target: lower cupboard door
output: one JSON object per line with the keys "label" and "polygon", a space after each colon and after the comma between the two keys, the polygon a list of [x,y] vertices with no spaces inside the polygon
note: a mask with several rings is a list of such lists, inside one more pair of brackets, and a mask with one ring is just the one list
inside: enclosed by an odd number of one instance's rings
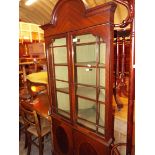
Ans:
{"label": "lower cupboard door", "polygon": [[77,131],[74,131],[74,137],[75,155],[110,155],[110,151],[109,147],[108,147],[101,143],[97,141],[93,138],[93,139],[84,134],[81,133]]}
{"label": "lower cupboard door", "polygon": [[73,144],[72,130],[71,126],[64,122],[65,121],[61,121],[54,119],[52,119],[52,124],[53,136],[54,150],[54,154],[57,155],[74,155]]}

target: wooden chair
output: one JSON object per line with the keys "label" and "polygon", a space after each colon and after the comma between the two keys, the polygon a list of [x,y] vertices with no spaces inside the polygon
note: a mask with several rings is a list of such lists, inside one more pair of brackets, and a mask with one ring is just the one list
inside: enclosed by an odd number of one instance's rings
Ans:
{"label": "wooden chair", "polygon": [[19,141],[21,138],[21,133],[24,133],[25,135],[25,143],[24,148],[27,148],[28,144],[27,133],[26,129],[27,130],[25,125],[24,122],[24,121],[21,115],[21,111],[20,113],[21,110],[19,110]]}
{"label": "wooden chair", "polygon": [[[22,119],[23,118],[26,129],[27,128],[26,132],[27,130],[28,144],[28,150],[27,155],[30,155],[31,149],[31,145],[33,144],[39,148],[39,155],[43,155],[44,141],[44,137],[49,134],[50,134],[50,122],[45,119],[41,118],[37,115],[36,111],[30,109],[23,104],[21,106]],[[38,144],[37,142],[38,139]]]}
{"label": "wooden chair", "polygon": [[30,100],[30,95],[26,94],[25,93],[24,91],[26,90],[22,89],[20,90],[19,91],[19,141],[21,137],[22,132],[23,133],[25,134],[25,144],[24,148],[27,148],[28,141],[27,136],[27,131],[25,130],[27,130],[25,125],[24,122],[22,115],[21,108],[21,104],[28,103]]}

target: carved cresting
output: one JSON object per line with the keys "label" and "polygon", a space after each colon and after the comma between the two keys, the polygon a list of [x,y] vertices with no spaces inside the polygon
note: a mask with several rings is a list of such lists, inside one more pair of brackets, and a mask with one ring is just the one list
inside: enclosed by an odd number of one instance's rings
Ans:
{"label": "carved cresting", "polygon": [[[123,103],[121,101],[118,96],[118,92],[122,91],[123,96],[128,96],[128,94],[125,76],[124,72],[124,68],[125,62],[124,64],[125,54],[124,56],[125,52],[125,39],[123,36],[122,43],[123,47],[122,51],[123,53],[122,57],[123,55],[122,62],[122,67],[120,77],[119,76],[119,59],[118,61],[119,57],[119,37],[116,38],[117,52],[117,56],[116,73],[115,81],[114,96],[115,100],[117,104],[118,109],[121,109],[123,107]],[[128,2],[129,1],[118,0],[114,0],[114,2],[118,3],[126,7],[128,11],[128,15],[127,16],[122,22],[123,23],[118,24],[114,24],[114,27],[124,28],[128,26],[128,25],[132,23],[134,15],[134,9],[133,4]],[[117,69],[118,67],[118,71]]]}
{"label": "carved cresting", "polygon": [[[130,4],[128,1],[118,0],[113,0],[117,3],[119,3],[123,5],[127,8],[128,12],[128,15],[124,21],[123,19],[123,22],[119,24],[114,24],[115,27],[124,28],[130,24],[131,30],[130,34],[131,38],[130,53],[130,62],[129,79],[129,84],[128,105],[128,109],[127,132],[127,143],[120,143],[113,145],[112,144],[111,155],[120,155],[119,150],[118,152],[117,147],[122,146],[126,146],[126,155],[135,155],[133,145],[134,141],[133,132],[133,112],[134,108],[135,92],[135,70],[134,66],[135,62],[135,31],[134,24],[135,19],[134,14],[134,9],[135,1],[133,0],[130,1]],[[115,93],[116,101],[117,103],[118,99],[117,101],[117,96]],[[115,78],[118,78],[118,74],[116,74],[117,77]],[[117,104],[121,104],[120,102]],[[115,89],[116,91],[116,88]]]}
{"label": "carved cresting", "polygon": [[[115,39],[116,47],[116,54],[115,52],[116,57],[115,74],[115,80],[114,93],[114,97],[116,101],[117,106],[119,110],[123,107],[123,103],[120,98],[121,97],[128,97],[128,92],[127,81],[128,81],[126,77],[126,72],[125,74],[127,68],[125,67],[126,63],[126,55],[128,51],[127,48],[126,44],[130,43],[130,39],[128,40],[125,38],[130,36],[130,29],[124,30],[124,29],[122,30],[115,30],[115,35],[116,41]],[[120,72],[119,65],[121,61],[121,71]],[[123,49],[121,50],[120,51],[120,46]],[[121,57],[121,60],[120,59]]]}
{"label": "carved cresting", "polygon": [[[61,34],[68,32],[75,31],[81,29],[87,28],[93,25],[99,25],[104,23],[109,23],[109,19],[111,18],[111,15],[109,15],[109,9],[111,13],[114,13],[117,5],[113,2],[108,2],[103,5],[96,6],[95,9],[93,8],[86,9],[84,3],[80,0],[59,0],[52,12],[51,17],[50,23],[45,25],[41,26],[44,31],[44,35],[46,43],[48,43],[47,38],[53,35]],[[111,26],[113,23],[113,18],[110,22]],[[72,7],[75,6],[77,7]],[[94,19],[95,17],[95,21]]]}
{"label": "carved cresting", "polygon": [[[123,37],[122,42],[123,47],[122,52],[123,52],[122,65],[121,74],[119,78],[119,63],[118,61],[120,60],[117,60],[116,69],[116,75],[115,79],[116,78],[115,82],[114,95],[117,105],[118,109],[122,108],[123,107],[123,103],[121,101],[118,96],[118,92],[120,92],[121,91],[124,96],[128,96],[127,86],[125,82],[124,68],[125,50],[125,39],[123,36],[122,39]],[[134,9],[133,4],[128,2],[129,1],[118,0],[114,0],[115,2],[120,4],[126,7],[128,11],[128,15],[127,15],[126,19],[123,20],[122,23],[118,24],[114,24],[114,27],[124,28],[128,26],[128,25],[132,23],[134,15]],[[118,36],[116,40],[117,50],[117,59],[120,59],[118,58],[119,56],[119,38]],[[117,69],[118,67],[118,71]]]}
{"label": "carved cresting", "polygon": [[114,27],[118,27],[123,28],[127,26],[132,23],[132,22],[134,15],[134,9],[132,3],[127,2],[129,1],[117,0],[113,0],[113,1],[122,5],[126,7],[128,11],[128,15],[127,15],[126,19],[123,20],[122,23],[118,24],[114,24]]}

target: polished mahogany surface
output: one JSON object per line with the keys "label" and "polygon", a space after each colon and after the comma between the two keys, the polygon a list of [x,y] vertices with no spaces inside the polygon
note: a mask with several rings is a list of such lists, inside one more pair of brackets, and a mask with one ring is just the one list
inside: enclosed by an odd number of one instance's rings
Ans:
{"label": "polished mahogany surface", "polygon": [[47,94],[39,94],[33,101],[29,101],[29,100],[24,102],[25,106],[26,106],[31,109],[36,111],[40,116],[46,118],[46,119],[51,120],[51,117],[49,115],[49,110],[50,108],[49,103],[49,99]]}
{"label": "polished mahogany surface", "polygon": [[[51,110],[52,123],[53,145],[53,153],[56,155],[81,155],[85,154],[108,155],[110,154],[111,143],[113,142],[113,129],[114,125],[112,104],[113,88],[113,67],[114,51],[113,47],[114,31],[114,13],[116,8],[116,4],[112,2],[109,2],[99,6],[87,10],[81,0],[59,0],[52,12],[51,21],[49,24],[43,26],[45,39],[47,60],[48,64],[49,98],[52,109]],[[89,103],[89,106],[93,104],[95,113],[95,117],[93,117],[94,123],[91,118],[88,120],[88,117],[92,114],[84,112],[87,110],[78,108],[80,102],[82,108]],[[76,61],[78,56],[77,52],[85,54],[85,55],[79,57],[86,58],[91,54],[91,49],[94,49],[92,54],[96,55],[90,60],[86,61],[84,65],[83,61]],[[86,68],[86,77],[88,77],[85,81],[79,82],[78,76],[85,76],[77,71],[82,68]],[[91,88],[92,92],[90,92],[97,97],[92,99],[88,91],[77,89],[78,88]],[[88,83],[90,73],[95,79],[93,84]],[[100,92],[105,92],[105,97],[101,101],[99,100]],[[78,42],[82,37],[87,38],[86,42]],[[84,113],[84,119],[79,117]],[[64,60],[58,58],[62,54],[61,58],[65,58]],[[85,96],[85,92],[89,94],[89,96]],[[92,65],[91,61],[95,61],[96,62]],[[87,72],[87,71],[96,70],[93,72]],[[85,47],[90,47],[88,50]],[[86,121],[88,123],[81,123]],[[62,141],[60,137],[64,138]],[[87,51],[88,55],[84,52]],[[82,51],[81,47],[84,47]],[[99,119],[103,117],[103,120]]]}

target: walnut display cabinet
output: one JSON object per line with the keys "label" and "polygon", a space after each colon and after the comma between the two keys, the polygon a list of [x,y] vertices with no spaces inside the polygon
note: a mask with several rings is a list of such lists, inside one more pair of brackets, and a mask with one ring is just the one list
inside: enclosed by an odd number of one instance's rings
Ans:
{"label": "walnut display cabinet", "polygon": [[87,9],[81,0],[59,0],[52,12],[50,23],[43,26],[44,32],[48,65],[49,95],[51,106],[52,127],[51,128],[52,131],[53,155],[109,155],[110,153],[111,144],[113,141],[113,128],[114,124],[112,107],[113,73],[113,61],[114,53],[113,55],[114,21],[114,13],[116,8],[116,4],[112,2],[109,2],[93,8]]}

